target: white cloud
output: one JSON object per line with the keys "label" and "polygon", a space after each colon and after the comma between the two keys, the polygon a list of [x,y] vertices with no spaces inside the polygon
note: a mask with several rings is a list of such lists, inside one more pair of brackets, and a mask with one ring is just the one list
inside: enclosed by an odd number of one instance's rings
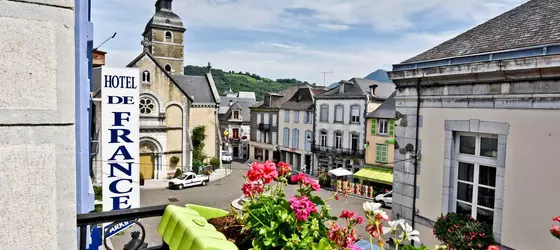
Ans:
{"label": "white cloud", "polygon": [[318,25],[318,27],[324,28],[329,30],[333,30],[337,31],[346,30],[350,29],[350,26],[342,24],[322,24],[324,23]]}

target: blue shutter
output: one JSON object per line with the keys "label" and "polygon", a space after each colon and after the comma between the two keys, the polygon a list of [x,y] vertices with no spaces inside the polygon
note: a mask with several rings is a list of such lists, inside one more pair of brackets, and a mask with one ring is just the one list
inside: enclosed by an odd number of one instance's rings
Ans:
{"label": "blue shutter", "polygon": [[298,129],[293,129],[292,144],[292,148],[297,149],[298,147],[299,133]]}
{"label": "blue shutter", "polygon": [[284,128],[284,132],[283,137],[284,135],[283,142],[284,147],[289,147],[289,134],[290,132],[288,128]]}
{"label": "blue shutter", "polygon": [[308,120],[308,112],[306,111],[304,111],[304,123],[309,123],[307,122]]}

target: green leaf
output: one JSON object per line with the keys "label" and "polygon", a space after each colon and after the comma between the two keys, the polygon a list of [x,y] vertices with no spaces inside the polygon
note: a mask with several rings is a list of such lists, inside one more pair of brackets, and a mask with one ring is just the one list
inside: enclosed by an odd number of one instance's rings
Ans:
{"label": "green leaf", "polygon": [[319,243],[316,243],[312,245],[312,250],[333,250],[333,248],[330,243],[328,239],[324,238],[320,240]]}
{"label": "green leaf", "polygon": [[325,205],[325,203],[322,199],[321,197],[317,196],[312,196],[310,197],[309,197],[311,201],[317,205]]}

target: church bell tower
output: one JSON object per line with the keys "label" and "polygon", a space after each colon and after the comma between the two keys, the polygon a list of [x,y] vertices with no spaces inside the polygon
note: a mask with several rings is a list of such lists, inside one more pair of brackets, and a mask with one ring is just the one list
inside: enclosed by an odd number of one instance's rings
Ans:
{"label": "church bell tower", "polygon": [[157,0],[155,6],[155,13],[154,15],[147,24],[143,33],[143,39],[142,43],[144,50],[150,52],[154,57],[169,73],[173,74],[184,75],[184,34],[186,30],[180,17],[172,11],[172,0]]}

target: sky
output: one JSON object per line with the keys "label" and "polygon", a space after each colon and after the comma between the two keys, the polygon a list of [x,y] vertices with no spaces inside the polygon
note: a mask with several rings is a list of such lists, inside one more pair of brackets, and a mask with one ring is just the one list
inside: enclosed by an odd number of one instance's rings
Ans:
{"label": "sky", "polygon": [[[294,78],[322,85],[325,80],[327,84],[354,77],[363,77],[378,69],[391,70],[392,66],[431,48],[528,0],[173,0],[173,11],[181,17],[186,29],[185,40],[185,65],[206,66],[210,61],[214,68],[254,73],[271,79]],[[94,25],[94,46],[98,46],[116,31],[117,36],[103,45],[100,49],[107,52],[107,66],[124,67],[142,52],[142,33],[146,24],[155,12],[155,0],[94,0],[92,4],[92,21]],[[332,72],[325,75],[321,72]]]}

